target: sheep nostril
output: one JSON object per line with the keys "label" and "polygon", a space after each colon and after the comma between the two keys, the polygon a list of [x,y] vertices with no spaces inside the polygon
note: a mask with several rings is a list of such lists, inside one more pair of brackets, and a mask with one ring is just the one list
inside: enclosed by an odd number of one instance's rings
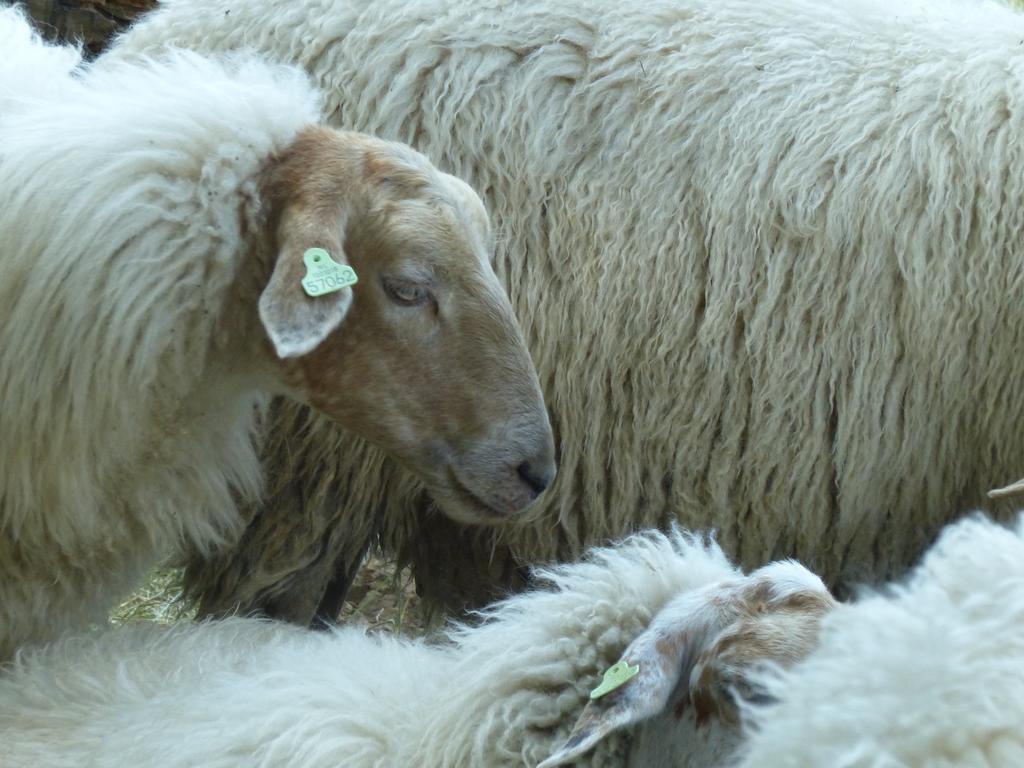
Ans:
{"label": "sheep nostril", "polygon": [[517,472],[522,481],[530,488],[535,497],[540,495],[551,483],[553,479],[553,474],[545,465],[537,466],[529,461],[525,461],[517,467]]}

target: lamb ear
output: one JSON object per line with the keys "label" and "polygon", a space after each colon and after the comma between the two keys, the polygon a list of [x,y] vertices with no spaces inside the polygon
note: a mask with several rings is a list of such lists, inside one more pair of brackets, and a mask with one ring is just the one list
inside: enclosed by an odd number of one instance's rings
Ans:
{"label": "lamb ear", "polygon": [[260,297],[258,306],[260,319],[280,358],[296,357],[309,353],[340,325],[352,304],[353,292],[349,286],[318,295],[310,295],[302,284],[308,273],[304,255],[312,248],[321,248],[332,261],[345,268],[349,266],[337,233],[344,232],[344,221],[335,220],[320,226],[307,215],[292,213],[283,217],[280,229],[280,251],[271,277]]}
{"label": "lamb ear", "polygon": [[565,744],[537,768],[551,768],[574,761],[591,749],[612,732],[655,716],[664,710],[676,689],[682,684],[687,687],[694,662],[718,632],[736,617],[731,601],[712,598],[731,592],[733,582],[684,594],[669,603],[652,621],[648,629],[631,643],[621,657],[620,664],[640,668],[636,674],[609,692],[588,702]]}

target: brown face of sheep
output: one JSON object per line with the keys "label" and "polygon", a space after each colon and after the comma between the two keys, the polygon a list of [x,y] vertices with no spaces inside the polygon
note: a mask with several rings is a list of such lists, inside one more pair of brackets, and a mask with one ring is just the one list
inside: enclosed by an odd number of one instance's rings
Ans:
{"label": "brown face of sheep", "polygon": [[[287,393],[307,403],[388,452],[421,477],[444,512],[464,522],[498,522],[524,509],[552,482],[555,472],[553,437],[536,374],[507,297],[490,265],[491,235],[486,213],[477,195],[461,181],[438,171],[412,149],[357,134],[310,128],[268,169],[263,186],[277,238],[276,265],[259,301],[260,318],[270,341],[273,365]],[[356,286],[318,297],[308,296],[300,283],[307,271],[302,257],[309,248],[324,248],[337,263],[350,265],[359,277]]]}

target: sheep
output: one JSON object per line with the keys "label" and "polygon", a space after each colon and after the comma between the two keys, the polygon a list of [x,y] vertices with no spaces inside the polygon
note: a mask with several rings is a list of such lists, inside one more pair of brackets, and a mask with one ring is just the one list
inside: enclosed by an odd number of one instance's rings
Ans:
{"label": "sheep", "polygon": [[0,126],[0,440],[0,655],[104,617],[109,606],[158,560],[182,544],[206,552],[240,531],[239,505],[260,490],[259,415],[270,395],[293,397],[373,442],[419,477],[452,514],[471,521],[514,516],[534,499],[554,474],[552,434],[537,378],[510,305],[491,267],[489,217],[468,185],[435,169],[425,157],[402,145],[321,126],[318,96],[302,72],[240,56],[214,60],[179,51],[147,62],[112,62],[72,71],[51,99],[5,81]]}
{"label": "sheep", "polygon": [[[487,608],[479,626],[454,626],[439,643],[370,635],[351,627],[320,633],[251,617],[165,627],[136,625],[22,652],[0,675],[0,733],[8,766],[237,765],[241,758],[261,766],[505,766],[614,765],[691,768],[779,766],[953,766],[1015,768],[1024,760],[1024,639],[1024,516],[1011,529],[974,515],[949,527],[905,581],[838,606],[815,576],[795,562],[776,562],[743,577],[714,543],[680,532],[647,531],[611,548],[594,550],[583,562],[540,570],[540,587]],[[610,664],[640,668],[598,697]]]}
{"label": "sheep", "polygon": [[1024,760],[1024,639],[1024,516],[1009,529],[975,515],[948,528],[905,581],[838,606],[819,579],[794,562],[776,562],[743,578],[715,544],[690,534],[647,531],[574,564],[540,570],[538,589],[511,597],[485,611],[479,626],[455,625],[440,643],[368,635],[353,626],[320,633],[252,617],[170,626],[132,625],[23,652],[0,675],[0,736],[10,766],[236,766],[242,760],[264,766],[557,766],[565,764],[701,768],[779,766],[953,766],[1015,768]]}
{"label": "sheep", "polygon": [[[713,542],[677,531],[636,535],[618,546],[592,552],[587,561],[540,572],[541,589],[511,597],[487,610],[482,625],[454,627],[437,643],[370,635],[355,626],[319,632],[258,618],[235,618],[171,626],[131,625],[21,653],[0,677],[0,739],[8,766],[211,766],[433,766],[533,766],[556,753],[577,716],[597,712],[603,726],[624,715],[636,721],[666,709],[657,739],[648,726],[611,731],[587,746],[583,765],[610,766],[704,765],[736,749],[741,731],[717,713],[735,708],[727,690],[756,667],[746,655],[783,662],[801,655],[833,601],[819,579],[793,563],[776,563],[743,578]],[[640,663],[639,673],[622,688],[584,706],[603,677],[601,672],[625,650],[625,658]],[[691,707],[687,679],[697,680]],[[594,737],[585,725],[576,735]]]}
{"label": "sheep", "polygon": [[317,607],[329,616],[369,540],[412,563],[426,600],[457,607],[522,582],[520,564],[575,557],[585,545],[676,520],[693,529],[716,528],[725,550],[747,566],[794,556],[834,586],[891,579],[913,563],[956,509],[985,508],[1002,518],[1010,506],[989,506],[983,491],[1015,478],[1024,449],[1024,382],[1019,297],[1024,271],[1024,211],[1014,190],[1024,175],[1020,105],[1024,99],[1024,17],[1006,5],[982,0],[777,0],[544,0],[504,3],[475,0],[261,0],[167,0],[112,45],[111,57],[128,57],[172,43],[205,51],[245,47],[306,68],[324,91],[330,121],[410,143],[480,189],[503,236],[497,269],[526,333],[557,432],[561,478],[542,497],[530,524],[468,529],[439,517],[420,485],[380,455],[297,405],[274,408],[275,440],[263,454],[274,484],[241,543],[190,569],[190,584],[215,611],[295,605],[305,621]]}

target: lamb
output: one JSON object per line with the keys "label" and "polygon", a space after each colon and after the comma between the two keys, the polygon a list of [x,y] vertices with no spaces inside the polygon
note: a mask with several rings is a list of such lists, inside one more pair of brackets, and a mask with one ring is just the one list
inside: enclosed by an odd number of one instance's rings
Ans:
{"label": "lamb", "polygon": [[[0,679],[0,733],[6,766],[212,766],[414,766],[533,766],[557,752],[578,714],[587,714],[576,737],[585,739],[583,765],[648,766],[707,766],[736,749],[740,728],[717,712],[735,710],[728,691],[755,667],[749,656],[784,662],[804,655],[832,601],[820,580],[793,563],[777,563],[742,578],[713,542],[678,532],[640,534],[615,547],[594,551],[584,563],[544,570],[538,577],[545,587],[492,606],[477,627],[453,627],[439,644],[368,635],[353,626],[320,633],[266,620],[233,618],[165,627],[132,625],[21,654]],[[584,706],[606,667],[628,646],[624,656],[641,668],[622,688]],[[663,711],[668,713],[638,728],[609,729]],[[554,764],[577,756],[563,750]],[[690,697],[688,679],[697,680]]]}
{"label": "lamb", "polygon": [[585,545],[676,520],[693,529],[716,528],[725,549],[748,567],[790,555],[837,586],[895,577],[917,559],[955,510],[981,507],[1003,518],[1012,507],[989,505],[983,491],[1018,477],[1024,446],[1024,384],[1019,295],[1024,272],[1024,208],[1020,207],[1024,17],[1003,4],[981,0],[777,0],[539,0],[481,5],[478,0],[260,0],[167,0],[115,43],[109,57],[130,56],[172,43],[206,51],[246,46],[307,69],[325,92],[330,121],[411,143],[480,189],[504,238],[497,263],[538,368],[556,429],[561,477],[543,496],[530,523],[479,531],[438,517],[422,487],[375,452],[296,405],[274,408],[275,439],[263,457],[276,482],[240,545],[191,570],[191,584],[218,611],[305,603],[330,615],[368,540],[412,562],[426,599],[457,606],[521,581],[520,564],[573,558]]}
{"label": "lamb", "polygon": [[51,99],[6,80],[0,122],[0,453],[0,656],[96,619],[155,562],[181,544],[207,553],[240,531],[239,505],[260,490],[259,414],[270,394],[298,400],[380,447],[422,480],[449,513],[471,521],[513,517],[534,499],[554,475],[552,434],[535,372],[509,303],[489,263],[491,234],[484,206],[466,184],[437,170],[421,155],[400,144],[320,127],[318,95],[300,71],[239,56],[215,60],[182,51],[142,62],[110,62],[70,72]]}

